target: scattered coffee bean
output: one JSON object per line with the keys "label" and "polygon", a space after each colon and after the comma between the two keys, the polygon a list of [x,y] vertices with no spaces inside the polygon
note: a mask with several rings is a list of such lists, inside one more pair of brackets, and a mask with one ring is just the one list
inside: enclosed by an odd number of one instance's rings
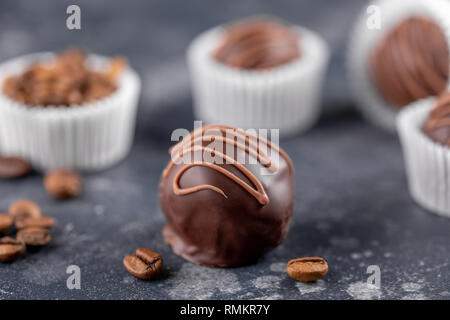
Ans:
{"label": "scattered coffee bean", "polygon": [[68,169],[61,168],[59,169],[55,169],[47,173],[44,180],[44,185],[48,193],[57,198],[61,199],[65,199],[74,197],[80,194],[82,184],[82,180],[79,174],[72,170]]}
{"label": "scattered coffee bean", "polygon": [[51,217],[45,216],[41,216],[43,217],[33,218],[29,218],[19,219],[15,221],[15,226],[18,230],[31,227],[35,227],[49,229],[53,227],[54,223],[54,219]]}
{"label": "scattered coffee bean", "polygon": [[13,221],[12,217],[9,216],[4,214],[0,214],[0,233],[5,231],[9,229],[12,225]]}
{"label": "scattered coffee bean", "polygon": [[10,205],[10,206],[8,210],[9,215],[15,220],[20,220],[28,218],[38,218],[42,216],[41,210],[39,206],[35,203],[31,201],[27,200],[19,200]]}
{"label": "scattered coffee bean", "polygon": [[12,179],[21,177],[31,172],[32,168],[30,164],[22,158],[13,156],[7,157],[0,157],[0,177],[7,179]]}
{"label": "scattered coffee bean", "polygon": [[17,235],[17,239],[22,241],[28,246],[38,247],[47,245],[50,242],[51,238],[50,234],[48,229],[44,228],[36,227],[28,227],[18,231]]}
{"label": "scattered coffee bean", "polygon": [[322,278],[327,274],[328,270],[328,265],[326,261],[322,258],[318,257],[306,257],[304,258],[299,258],[290,260],[287,265],[286,270],[290,277],[296,280],[306,282],[310,282],[318,280]]}
{"label": "scattered coffee bean", "polygon": [[4,238],[0,238],[0,261],[5,262],[13,261],[13,260],[17,259],[20,255],[24,253],[25,249],[25,245],[22,241],[14,239],[10,237],[2,237]]}
{"label": "scattered coffee bean", "polygon": [[163,267],[163,263],[162,258],[159,254],[152,251],[148,249],[142,248],[137,249],[135,254],[125,256],[123,263],[126,269],[133,275],[138,278],[143,279],[150,279],[155,277],[162,271]]}

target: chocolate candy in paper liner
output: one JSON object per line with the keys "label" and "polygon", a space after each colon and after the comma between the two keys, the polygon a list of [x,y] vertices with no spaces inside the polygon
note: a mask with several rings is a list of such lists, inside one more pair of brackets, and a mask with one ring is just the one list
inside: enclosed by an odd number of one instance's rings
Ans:
{"label": "chocolate candy in paper liner", "polygon": [[[361,14],[354,28],[348,48],[347,65],[351,89],[356,101],[356,105],[368,121],[384,129],[391,131],[395,131],[395,119],[399,109],[418,99],[438,94],[448,86],[448,80],[442,79],[448,76],[448,69],[450,34],[450,26],[447,22],[450,15],[450,2],[443,0],[430,1],[424,0],[413,0],[409,1],[395,0],[380,0],[369,3],[378,9],[380,14],[380,29],[370,28],[366,25],[370,15],[365,11]],[[427,65],[431,60],[439,60],[435,67]],[[443,65],[447,65],[446,70],[441,70]],[[428,50],[433,48],[432,53]]]}

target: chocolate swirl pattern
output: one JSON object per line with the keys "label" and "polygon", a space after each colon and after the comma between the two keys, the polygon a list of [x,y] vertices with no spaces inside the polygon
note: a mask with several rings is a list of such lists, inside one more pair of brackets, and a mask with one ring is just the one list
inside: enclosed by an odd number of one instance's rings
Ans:
{"label": "chocolate swirl pattern", "polygon": [[[211,266],[237,266],[253,262],[266,251],[276,246],[283,241],[287,233],[293,209],[293,178],[294,170],[291,161],[285,152],[269,141],[253,134],[222,125],[209,125],[196,130],[170,149],[171,160],[163,172],[160,187],[160,203],[168,221],[163,231],[166,242],[172,246],[174,252],[193,262]],[[275,161],[274,153],[279,153],[278,161]],[[265,176],[261,170],[271,174]],[[203,157],[197,160],[196,155]],[[216,146],[223,146],[222,150]]]}
{"label": "chocolate swirl pattern", "polygon": [[377,46],[370,62],[370,67],[375,83],[383,97],[396,108],[400,108],[414,101],[441,93],[446,88],[449,72],[449,49],[443,32],[437,24],[428,18],[424,17],[411,17],[401,22],[388,33]]}
{"label": "chocolate swirl pattern", "polygon": [[423,132],[428,135],[431,139],[444,145],[450,146],[450,92],[446,91],[439,96],[434,107],[431,111],[428,118],[423,127]]}
{"label": "chocolate swirl pattern", "polygon": [[[235,182],[256,198],[261,205],[267,205],[269,200],[262,184],[254,174],[244,166],[222,152],[204,146],[202,142],[220,141],[224,144],[232,145],[236,148],[241,149],[258,160],[262,165],[273,172],[277,170],[277,166],[273,163],[267,153],[260,150],[257,141],[264,144],[275,152],[279,152],[281,156],[285,158],[289,165],[292,172],[293,170],[292,163],[286,153],[276,146],[274,146],[267,140],[252,134],[246,134],[229,126],[219,125],[210,125],[198,129],[190,134],[189,139],[182,141],[170,150],[172,156],[172,160],[163,172],[163,177],[166,177],[176,161],[182,157],[184,152],[197,152],[195,151],[207,152],[219,157],[226,163],[230,163],[238,169],[256,188],[256,190],[234,174],[220,166],[216,164],[204,161],[194,162],[186,164],[177,174],[173,182],[173,190],[176,195],[184,195],[208,189],[216,192],[227,198],[226,194],[218,187],[210,185],[203,185],[182,189],[179,184],[181,178],[185,171],[195,166],[202,166],[211,168],[222,174]],[[222,135],[205,135],[204,132],[211,129],[218,129]],[[227,131],[233,135],[233,139],[226,135]],[[245,141],[245,144],[239,142],[235,137]],[[196,145],[199,141],[201,145]]]}
{"label": "chocolate swirl pattern", "polygon": [[298,35],[287,27],[275,22],[260,20],[253,20],[251,21],[241,22],[231,26],[227,30],[222,43],[213,54],[214,58],[218,61],[229,66],[242,69],[267,69],[279,66],[292,61],[300,57],[300,53]]}

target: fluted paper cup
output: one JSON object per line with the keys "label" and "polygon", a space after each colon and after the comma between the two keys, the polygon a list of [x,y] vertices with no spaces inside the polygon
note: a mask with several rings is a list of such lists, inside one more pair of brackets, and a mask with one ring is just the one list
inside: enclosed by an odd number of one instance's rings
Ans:
{"label": "fluted paper cup", "polygon": [[409,106],[400,112],[397,119],[397,128],[400,138],[403,150],[408,178],[409,188],[413,199],[424,208],[435,213],[446,217],[450,217],[450,148],[435,142],[422,132],[422,127],[428,117],[429,113],[435,102],[435,98],[428,98],[414,103]]}
{"label": "fluted paper cup", "polygon": [[377,126],[392,132],[395,131],[395,122],[398,110],[391,105],[382,97],[371,76],[369,66],[370,56],[374,48],[385,34],[398,23],[407,18],[413,16],[425,16],[430,18],[440,26],[450,47],[450,1],[446,0],[378,0],[368,4],[376,6],[380,9],[381,29],[369,29],[367,26],[368,13],[364,11],[356,22],[349,44],[347,58],[347,66],[351,91],[356,101],[356,105],[367,120]]}
{"label": "fluted paper cup", "polygon": [[[55,167],[67,167],[87,171],[104,169],[115,164],[126,156],[131,147],[133,139],[138,98],[140,89],[140,80],[137,74],[131,68],[127,68],[119,78],[117,90],[109,96],[91,103],[67,107],[39,107],[29,106],[12,100],[0,92],[0,153],[4,155],[19,155],[30,161],[34,167],[40,170],[45,170]],[[21,73],[32,63],[51,59],[54,55],[50,53],[39,53],[20,57],[9,61],[0,65],[0,85],[10,75]],[[108,63],[108,58],[95,55],[90,55],[87,62],[93,69],[100,68]]]}
{"label": "fluted paper cup", "polygon": [[259,71],[253,70],[241,70],[224,65],[218,62],[212,57],[212,53],[218,46],[223,38],[227,26],[220,26],[200,34],[190,45],[187,55],[188,64],[191,76],[194,102],[194,114],[197,119],[202,120],[206,123],[221,123],[245,129],[250,128],[280,129],[280,135],[287,135],[307,130],[315,124],[320,113],[320,100],[322,85],[329,57],[328,47],[324,40],[317,34],[304,28],[296,26],[291,27],[299,36],[299,43],[302,49],[302,54],[300,58],[294,61],[272,69]]}

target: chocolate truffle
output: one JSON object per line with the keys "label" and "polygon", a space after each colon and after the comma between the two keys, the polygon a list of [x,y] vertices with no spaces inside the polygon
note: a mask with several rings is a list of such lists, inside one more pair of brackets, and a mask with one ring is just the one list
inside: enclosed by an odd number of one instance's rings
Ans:
{"label": "chocolate truffle", "polygon": [[401,108],[410,103],[429,96],[434,96],[442,92],[446,88],[449,70],[449,53],[448,44],[441,28],[429,18],[417,16],[402,21],[383,37],[375,49],[370,62],[370,66],[374,81],[384,99],[396,108]]}
{"label": "chocolate truffle", "polygon": [[279,147],[260,137],[228,126],[210,125],[194,131],[170,150],[172,158],[162,175],[160,186],[160,203],[168,221],[163,230],[165,241],[170,244],[175,253],[194,263],[217,267],[239,266],[255,262],[264,252],[277,246],[284,240],[287,234],[293,210],[293,180],[294,170],[290,158]]}
{"label": "chocolate truffle", "polygon": [[289,28],[283,25],[272,21],[260,20],[251,20],[231,25],[225,32],[224,40],[214,52],[213,55],[216,60],[226,65],[241,69],[268,69],[282,65],[292,61],[300,57],[299,39],[299,35]]}
{"label": "chocolate truffle", "polygon": [[434,107],[431,111],[428,118],[423,127],[423,132],[433,140],[442,144],[443,145],[450,146],[450,92],[446,91],[438,97],[438,98]]}

